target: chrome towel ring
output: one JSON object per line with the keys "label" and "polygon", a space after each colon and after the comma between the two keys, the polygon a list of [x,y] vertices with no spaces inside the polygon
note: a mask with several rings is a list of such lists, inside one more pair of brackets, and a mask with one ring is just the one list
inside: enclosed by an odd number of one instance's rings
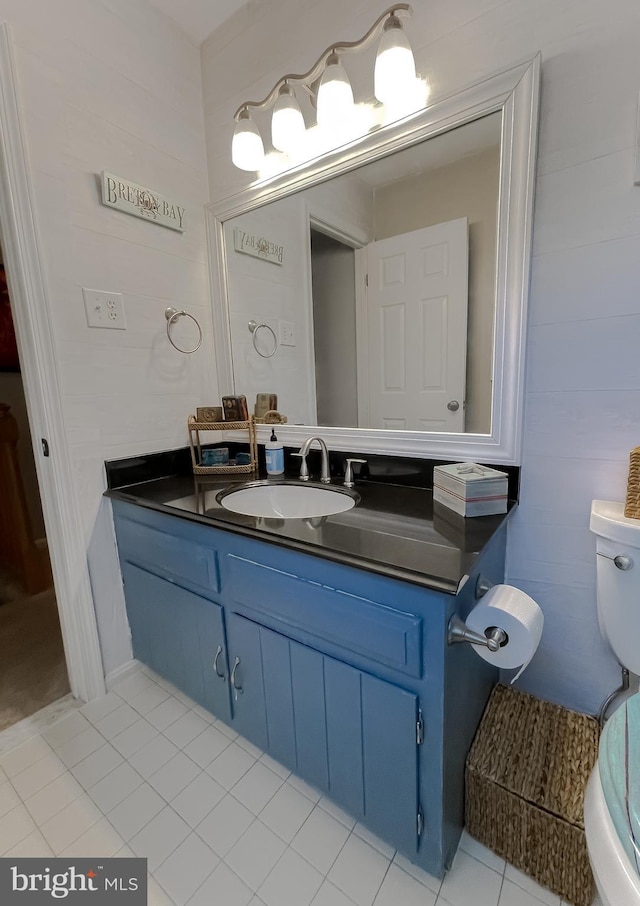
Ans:
{"label": "chrome towel ring", "polygon": [[[252,319],[248,323],[248,329],[252,334],[252,338],[254,349],[261,357],[268,358],[272,357],[278,349],[278,341],[274,330],[266,323],[259,323]],[[259,350],[256,344],[256,340],[259,330],[264,328],[271,333],[273,340],[273,347],[272,351],[268,353],[264,353]]]}
{"label": "chrome towel ring", "polygon": [[[203,337],[201,326],[195,317],[184,310],[178,310],[170,306],[166,308],[165,312],[167,336],[172,346],[178,351],[184,354],[191,354],[196,352],[201,346]],[[174,342],[171,336],[171,328],[178,318],[185,316],[191,319],[195,324],[198,330],[198,340],[196,345],[191,349],[183,349]]]}

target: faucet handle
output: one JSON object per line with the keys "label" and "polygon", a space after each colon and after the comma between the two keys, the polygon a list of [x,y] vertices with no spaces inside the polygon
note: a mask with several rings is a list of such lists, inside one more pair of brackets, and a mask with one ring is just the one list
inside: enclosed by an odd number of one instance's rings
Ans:
{"label": "faucet handle", "polygon": [[309,474],[307,462],[307,454],[300,452],[294,452],[290,455],[301,458],[301,464],[300,469],[299,478],[304,481],[309,481]]}
{"label": "faucet handle", "polygon": [[353,458],[346,458],[345,469],[344,486],[350,488],[354,486],[353,472],[352,468],[352,464],[355,463],[366,464],[367,461],[365,459]]}

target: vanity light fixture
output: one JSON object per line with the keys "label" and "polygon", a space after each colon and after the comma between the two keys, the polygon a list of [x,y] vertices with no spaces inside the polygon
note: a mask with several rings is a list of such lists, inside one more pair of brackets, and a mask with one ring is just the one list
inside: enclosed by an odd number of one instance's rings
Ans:
{"label": "vanity light fixture", "polygon": [[[363,136],[373,127],[416,111],[425,105],[427,94],[426,83],[416,75],[415,63],[409,42],[402,27],[401,18],[410,16],[413,12],[408,4],[400,3],[389,8],[377,19],[366,34],[358,41],[337,43],[326,49],[307,73],[283,75],[263,101],[245,101],[234,114],[236,125],[232,146],[232,161],[236,167],[249,171],[263,170],[266,159],[263,141],[258,128],[251,117],[251,110],[272,110],[271,125],[271,141],[274,149],[288,156],[278,169],[304,161],[320,153],[330,151],[347,141]],[[374,71],[374,101],[370,104],[356,104],[348,75],[343,63],[343,55],[365,51],[381,35]],[[307,128],[295,89],[306,92],[316,113],[317,125]]]}

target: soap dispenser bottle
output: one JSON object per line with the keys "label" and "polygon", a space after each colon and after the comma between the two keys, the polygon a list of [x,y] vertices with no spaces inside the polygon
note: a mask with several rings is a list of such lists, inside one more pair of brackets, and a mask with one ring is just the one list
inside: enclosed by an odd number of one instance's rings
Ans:
{"label": "soap dispenser bottle", "polygon": [[273,428],[270,439],[265,445],[266,470],[268,475],[279,475],[284,473],[284,455],[283,444],[278,439]]}

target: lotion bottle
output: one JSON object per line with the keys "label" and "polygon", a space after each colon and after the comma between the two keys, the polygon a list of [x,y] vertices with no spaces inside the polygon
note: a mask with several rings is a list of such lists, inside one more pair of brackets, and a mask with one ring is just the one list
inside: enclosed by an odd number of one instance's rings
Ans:
{"label": "lotion bottle", "polygon": [[284,455],[283,444],[277,440],[274,428],[272,432],[270,439],[265,445],[266,470],[268,475],[279,475],[284,473]]}

